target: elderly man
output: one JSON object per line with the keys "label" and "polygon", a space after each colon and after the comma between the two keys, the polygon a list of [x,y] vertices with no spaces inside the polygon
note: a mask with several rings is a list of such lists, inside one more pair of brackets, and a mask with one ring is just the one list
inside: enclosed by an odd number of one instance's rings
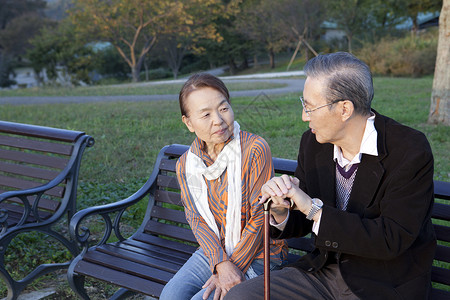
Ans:
{"label": "elderly man", "polygon": [[[262,202],[272,197],[271,216],[271,237],[281,239],[303,236],[313,231],[315,238],[315,250],[298,261],[280,270],[271,273],[271,299],[426,299],[430,297],[431,285],[430,274],[436,243],[430,216],[433,203],[433,157],[428,141],[422,133],[401,124],[371,109],[371,102],[374,94],[371,74],[367,65],[349,53],[340,52],[316,57],[306,63],[305,70],[307,77],[301,102],[303,107],[302,119],[309,123],[310,129],[303,134],[300,145],[297,170],[293,179],[285,175],[271,179],[262,188]],[[263,280],[261,276],[242,283],[231,289],[225,299],[263,299]],[[296,205],[290,212],[288,198],[292,199]]]}

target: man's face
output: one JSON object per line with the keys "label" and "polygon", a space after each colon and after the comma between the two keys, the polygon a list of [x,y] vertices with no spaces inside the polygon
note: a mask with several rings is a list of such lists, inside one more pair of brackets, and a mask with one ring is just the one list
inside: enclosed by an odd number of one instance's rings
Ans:
{"label": "man's face", "polygon": [[[340,132],[342,124],[339,114],[339,109],[335,108],[340,104],[338,103],[332,105],[323,107],[313,111],[308,114],[302,109],[302,120],[308,122],[312,132],[316,135],[316,140],[320,143],[334,143],[341,138],[342,132]],[[304,103],[307,110],[312,110],[328,103],[324,95],[325,95],[326,81],[322,78],[315,78],[307,77],[305,84],[303,94]]]}

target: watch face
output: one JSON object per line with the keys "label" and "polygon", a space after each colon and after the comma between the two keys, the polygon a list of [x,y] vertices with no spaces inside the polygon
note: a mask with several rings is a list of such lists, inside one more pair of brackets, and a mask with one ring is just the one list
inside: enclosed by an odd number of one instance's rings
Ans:
{"label": "watch face", "polygon": [[321,208],[323,206],[323,202],[319,199],[317,198],[313,198],[312,200],[315,205]]}

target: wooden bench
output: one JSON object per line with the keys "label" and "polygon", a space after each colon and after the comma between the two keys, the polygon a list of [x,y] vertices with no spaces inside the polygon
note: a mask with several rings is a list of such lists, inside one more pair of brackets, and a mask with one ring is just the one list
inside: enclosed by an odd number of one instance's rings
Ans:
{"label": "wooden bench", "polygon": [[6,284],[8,291],[8,299],[16,299],[22,290],[32,281],[42,275],[57,269],[69,267],[69,263],[40,265],[24,278],[20,280],[13,279],[5,266],[5,254],[13,239],[22,233],[33,231],[41,232],[57,240],[75,256],[80,252],[77,243],[68,236],[66,226],[65,235],[52,228],[56,223],[65,218],[67,227],[70,219],[76,211],[76,197],[78,176],[82,155],[86,147],[91,147],[94,143],[94,139],[83,132],[9,122],[0,121],[0,277]]}
{"label": "wooden bench", "polygon": [[[70,223],[70,233],[83,247],[82,253],[73,260],[68,271],[69,284],[75,292],[84,299],[90,299],[84,287],[85,276],[96,279],[121,287],[111,299],[119,299],[138,293],[159,297],[164,286],[196,249],[198,245],[186,221],[180,197],[179,187],[175,173],[176,160],[189,148],[184,145],[170,145],[164,147],[158,155],[153,172],[147,182],[135,193],[126,199],[109,204],[85,209],[76,213]],[[442,285],[432,291],[436,299],[450,299],[450,271],[447,266],[450,261],[450,228],[448,224],[435,226],[439,241],[447,242],[447,246],[439,246],[436,255],[436,260],[445,263],[447,267],[433,267],[433,281]],[[139,229],[129,238],[123,238],[120,230],[121,218],[125,211],[139,201],[148,201],[145,217]],[[95,246],[89,247],[90,231],[82,224],[86,219],[95,215],[99,216],[105,221],[104,235]],[[311,240],[306,238],[288,240],[291,254],[288,259],[296,260],[299,254],[313,250]],[[294,174],[297,162],[292,160],[273,158],[275,170],[277,174]],[[435,204],[433,218],[450,221],[450,204]],[[450,200],[450,182],[435,182],[436,198]],[[116,242],[107,242],[113,234],[116,238]],[[444,286],[448,291],[443,291]]]}

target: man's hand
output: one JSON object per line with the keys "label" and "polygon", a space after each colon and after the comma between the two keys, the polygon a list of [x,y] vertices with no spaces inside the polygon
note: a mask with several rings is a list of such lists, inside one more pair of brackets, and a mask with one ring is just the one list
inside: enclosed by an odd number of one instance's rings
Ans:
{"label": "man's hand", "polygon": [[223,298],[230,289],[241,282],[245,280],[244,273],[230,261],[224,261],[216,265],[217,274],[216,286],[216,291],[214,296],[214,300],[224,299]]}
{"label": "man's hand", "polygon": [[287,212],[290,206],[290,202],[286,198],[293,200],[294,204],[294,208],[306,214],[309,210],[311,206],[311,198],[298,187],[299,181],[297,178],[283,174],[281,177],[274,177],[264,184],[261,190],[262,195],[260,203],[264,203],[267,199],[271,198],[272,200],[271,208],[270,212],[278,223],[282,222],[287,217]]}

